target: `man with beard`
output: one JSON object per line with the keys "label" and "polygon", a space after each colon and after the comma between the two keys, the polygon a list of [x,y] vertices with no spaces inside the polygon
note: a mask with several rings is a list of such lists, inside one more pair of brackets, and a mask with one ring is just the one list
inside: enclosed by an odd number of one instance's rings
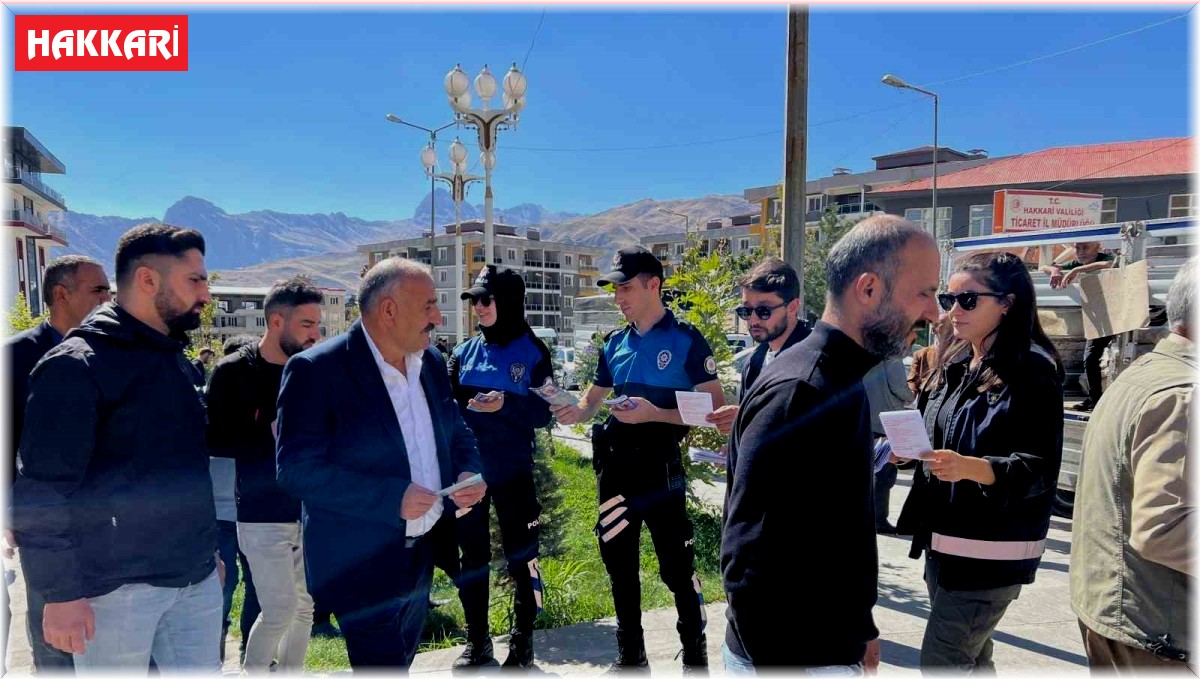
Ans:
{"label": "man with beard", "polygon": [[[861,378],[881,359],[903,355],[914,327],[937,318],[938,252],[933,239],[914,224],[889,214],[864,219],[835,245],[826,262],[827,297],[824,314],[809,336],[766,367],[746,396],[736,420],[729,455],[721,559],[728,604],[724,660],[728,673],[747,673],[763,667],[833,668],[848,673],[873,672],[879,661],[878,632],[870,612],[876,600],[877,566],[870,411]],[[808,547],[820,556],[801,556]]]}
{"label": "man with beard", "polygon": [[[734,309],[739,318],[748,322],[749,334],[759,345],[743,368],[738,395],[739,404],[765,366],[770,364],[780,352],[801,341],[810,334],[810,329],[799,321],[799,279],[795,269],[777,257],[769,257],[754,267],[740,282],[742,303]],[[724,405],[705,418],[725,435],[729,435],[740,405]]]}
{"label": "man with beard", "polygon": [[280,672],[302,672],[312,624],[314,606],[305,582],[300,501],[282,490],[276,482],[275,437],[276,404],[287,358],[315,345],[320,338],[321,303],[324,295],[307,279],[300,276],[275,284],[266,295],[264,307],[267,329],[262,339],[222,359],[213,371],[208,390],[208,440],[212,455],[236,459],[237,497],[237,542],[249,563],[261,611],[245,643],[244,669],[248,673],[265,673],[275,660]]}
{"label": "man with beard", "polygon": [[32,373],[14,492],[14,525],[31,584],[45,595],[43,623],[47,643],[74,654],[76,673],[147,672],[152,654],[160,671],[218,671],[221,604],[214,502],[205,438],[205,414],[192,383],[193,370],[184,355],[188,330],[199,327],[201,310],[210,300],[202,237],[198,232],[161,224],[145,224],[129,230],[118,242],[115,268],[118,290],[116,302],[102,305],[39,363]]}

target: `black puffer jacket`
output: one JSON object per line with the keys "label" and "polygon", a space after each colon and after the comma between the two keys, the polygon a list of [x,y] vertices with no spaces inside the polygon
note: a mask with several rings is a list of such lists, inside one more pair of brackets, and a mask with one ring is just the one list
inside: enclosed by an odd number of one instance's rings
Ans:
{"label": "black puffer jacket", "polygon": [[[949,449],[965,456],[988,459],[997,481],[988,487],[973,481],[943,482],[927,472],[923,463],[916,468],[914,483],[897,524],[900,533],[914,535],[910,556],[917,559],[931,544],[932,534],[995,543],[1035,542],[1046,538],[1061,459],[1063,430],[1062,382],[1056,365],[1044,352],[1033,348],[1007,376],[1004,386],[980,393],[976,373],[969,371],[970,351],[946,366],[943,381],[933,393],[921,394],[918,404],[925,416],[927,432],[935,449]],[[939,585],[949,590],[990,589],[1032,583],[1041,558],[1011,559],[973,558],[930,550],[929,554],[939,565]]]}
{"label": "black puffer jacket", "polygon": [[53,603],[103,595],[123,585],[139,583],[165,587],[183,587],[206,579],[215,569],[216,521],[205,434],[205,414],[192,381],[194,371],[183,355],[184,341],[161,334],[112,303],[100,307],[41,361],[33,371],[19,456],[20,471],[14,487],[14,523],[27,577]]}

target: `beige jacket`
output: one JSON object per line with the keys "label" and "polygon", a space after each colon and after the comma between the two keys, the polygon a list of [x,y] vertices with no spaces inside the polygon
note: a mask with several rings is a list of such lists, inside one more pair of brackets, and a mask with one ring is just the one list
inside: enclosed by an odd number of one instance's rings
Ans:
{"label": "beige jacket", "polygon": [[1075,502],[1070,573],[1072,608],[1084,624],[1104,637],[1143,648],[1168,634],[1170,646],[1186,651],[1188,640],[1188,592],[1194,572],[1190,547],[1196,528],[1186,474],[1189,434],[1189,413],[1196,390],[1197,361],[1193,342],[1173,333],[1121,373],[1105,393],[1092,414],[1085,435]]}

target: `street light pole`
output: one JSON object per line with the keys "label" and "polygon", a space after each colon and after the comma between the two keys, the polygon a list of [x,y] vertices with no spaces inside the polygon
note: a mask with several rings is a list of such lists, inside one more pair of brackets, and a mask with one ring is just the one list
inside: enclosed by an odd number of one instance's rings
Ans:
{"label": "street light pole", "polygon": [[483,109],[475,109],[471,107],[468,78],[459,65],[447,74],[444,81],[444,87],[458,124],[476,128],[478,135],[478,143],[485,172],[484,230],[485,234],[485,265],[492,263],[495,257],[495,242],[491,177],[496,162],[495,151],[498,130],[516,127],[526,102],[527,80],[515,63],[503,79],[503,108],[490,110],[490,100],[495,95],[497,86],[495,77],[491,74],[486,65],[474,81],[475,92],[483,101]]}
{"label": "street light pole", "polygon": [[429,133],[429,144],[422,150],[421,159],[431,183],[430,256],[430,262],[431,274],[434,269],[434,259],[435,253],[434,240],[436,233],[436,204],[434,170],[436,163],[436,152],[435,147],[437,139],[437,133],[456,124],[452,122],[435,129],[432,129],[411,123],[389,113],[385,116],[388,121],[414,128]]}
{"label": "street light pole", "polygon": [[461,343],[464,338],[464,313],[462,296],[464,280],[463,249],[461,226],[461,206],[464,199],[467,185],[482,178],[476,175],[465,174],[467,152],[465,146],[456,138],[450,147],[450,157],[454,169],[454,173],[439,173],[434,176],[450,185],[455,206],[455,257],[456,263],[455,276],[456,280],[454,297],[456,306],[456,342]]}
{"label": "street light pole", "polygon": [[676,216],[683,217],[685,220],[685,246],[690,236],[690,216],[684,213],[677,212],[663,208],[658,208],[658,211]]}
{"label": "street light pole", "polygon": [[[931,194],[933,235],[935,239],[939,237],[938,230],[937,195],[938,165],[938,158],[940,151],[938,137],[939,95],[927,89],[912,85],[893,75],[888,74],[881,79],[884,84],[901,89],[909,89],[932,97],[934,107],[933,122],[932,188]],[[951,234],[945,234],[947,238]]]}

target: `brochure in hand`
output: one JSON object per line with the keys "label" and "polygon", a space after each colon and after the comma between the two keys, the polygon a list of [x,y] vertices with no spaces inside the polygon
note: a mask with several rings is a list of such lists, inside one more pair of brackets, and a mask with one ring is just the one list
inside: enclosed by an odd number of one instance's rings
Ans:
{"label": "brochure in hand", "polygon": [[541,387],[532,387],[532,391],[552,406],[556,408],[565,406],[578,404],[578,399],[565,390],[562,389],[553,383],[552,379],[548,378]]}

